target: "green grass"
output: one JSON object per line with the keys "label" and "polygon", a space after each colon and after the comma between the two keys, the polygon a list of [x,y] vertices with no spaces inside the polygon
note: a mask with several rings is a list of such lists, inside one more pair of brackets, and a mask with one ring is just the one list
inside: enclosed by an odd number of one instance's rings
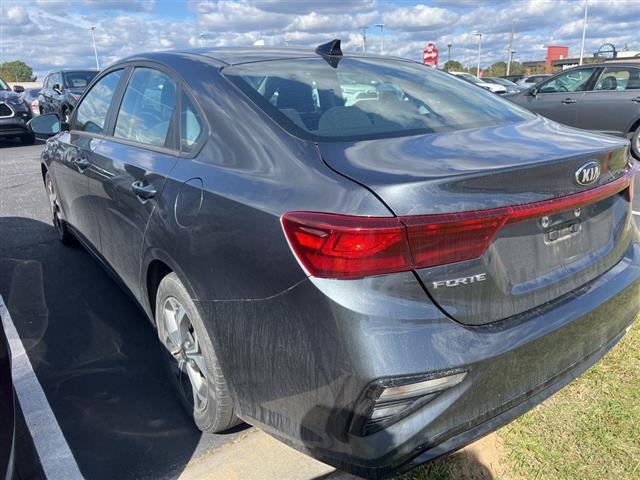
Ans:
{"label": "green grass", "polygon": [[640,479],[640,329],[637,324],[619,344],[598,363],[566,388],[499,432],[505,447],[505,457],[503,463],[511,478],[538,479],[582,479]]}
{"label": "green grass", "polygon": [[[501,452],[499,472],[488,472],[488,478],[540,480],[625,480],[640,479],[640,325],[636,325],[623,340],[592,368],[571,384],[534,409],[497,432]],[[468,480],[487,477],[477,475],[477,465],[464,465],[478,460],[458,453],[409,472],[400,478],[404,480]]]}

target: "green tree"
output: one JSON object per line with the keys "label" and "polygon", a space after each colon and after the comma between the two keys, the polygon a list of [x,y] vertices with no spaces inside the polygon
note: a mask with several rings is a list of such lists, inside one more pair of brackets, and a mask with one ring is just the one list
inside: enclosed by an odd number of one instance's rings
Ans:
{"label": "green tree", "polygon": [[506,62],[500,61],[491,65],[485,72],[486,75],[491,76],[501,76],[506,75],[506,71],[507,67]]}
{"label": "green tree", "polygon": [[37,77],[33,76],[33,72],[32,68],[21,60],[15,60],[0,64],[0,75],[6,82],[35,82]]}
{"label": "green tree", "polygon": [[466,69],[460,62],[453,60],[449,60],[443,65],[443,69],[446,71],[466,71]]}

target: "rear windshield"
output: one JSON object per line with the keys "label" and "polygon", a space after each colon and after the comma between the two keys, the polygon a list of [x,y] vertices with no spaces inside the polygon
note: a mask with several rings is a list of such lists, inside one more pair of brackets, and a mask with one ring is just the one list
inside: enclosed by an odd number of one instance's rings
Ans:
{"label": "rear windshield", "polygon": [[303,138],[325,141],[356,140],[439,132],[511,123],[533,118],[532,114],[482,89],[429,67],[408,61],[349,57],[341,59],[335,67],[319,57],[249,63],[225,68],[223,74],[244,92],[262,109],[288,131]]}
{"label": "rear windshield", "polygon": [[65,85],[71,88],[85,88],[97,74],[97,71],[76,71],[72,72],[68,72],[64,73]]}

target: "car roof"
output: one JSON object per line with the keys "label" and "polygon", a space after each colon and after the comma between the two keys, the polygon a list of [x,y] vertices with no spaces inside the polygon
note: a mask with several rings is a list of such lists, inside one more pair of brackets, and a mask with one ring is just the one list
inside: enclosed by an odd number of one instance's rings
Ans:
{"label": "car roof", "polygon": [[[143,53],[121,59],[117,64],[133,61],[160,61],[171,62],[172,58],[188,56],[197,56],[210,59],[229,66],[238,64],[277,60],[319,57],[314,48],[294,47],[272,47],[253,46],[249,47],[235,47],[201,48]],[[342,57],[359,57],[391,59],[412,62],[412,60],[400,57],[374,55],[357,52],[344,52]]]}

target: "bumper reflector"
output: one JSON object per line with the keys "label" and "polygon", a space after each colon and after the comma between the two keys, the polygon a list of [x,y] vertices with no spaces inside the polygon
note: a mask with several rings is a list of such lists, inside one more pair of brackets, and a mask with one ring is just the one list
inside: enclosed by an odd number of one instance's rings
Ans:
{"label": "bumper reflector", "polygon": [[370,409],[367,420],[361,426],[360,434],[366,435],[376,432],[397,421],[434,398],[441,392],[461,383],[466,375],[466,371],[454,374],[412,383],[399,384],[393,380],[386,386],[382,384],[374,387],[379,393]]}

